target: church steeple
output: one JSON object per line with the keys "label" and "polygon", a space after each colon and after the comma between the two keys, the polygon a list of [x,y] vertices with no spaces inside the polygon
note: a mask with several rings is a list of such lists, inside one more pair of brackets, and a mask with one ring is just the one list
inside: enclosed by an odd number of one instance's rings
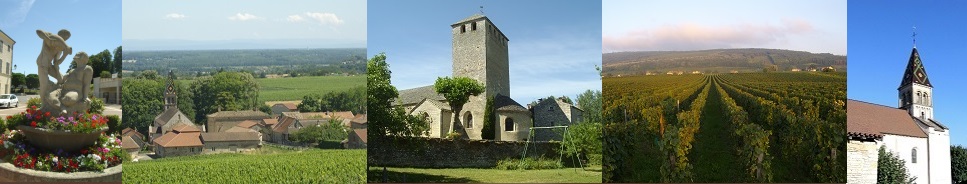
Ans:
{"label": "church steeple", "polygon": [[177,92],[174,86],[175,84],[173,71],[169,71],[168,78],[164,92],[164,109],[166,110],[170,108],[174,108],[177,109]]}
{"label": "church steeple", "polygon": [[914,47],[911,54],[900,85],[898,88],[898,92],[899,108],[907,110],[912,116],[924,120],[933,119],[932,106],[932,87],[923,63],[916,47]]}

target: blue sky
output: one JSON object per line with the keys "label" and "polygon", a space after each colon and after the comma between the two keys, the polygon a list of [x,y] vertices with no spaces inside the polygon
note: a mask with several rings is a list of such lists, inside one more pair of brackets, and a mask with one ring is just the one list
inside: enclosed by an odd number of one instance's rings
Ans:
{"label": "blue sky", "polygon": [[967,85],[964,85],[963,71],[967,66],[967,55],[963,54],[967,49],[967,25],[961,24],[962,18],[967,16],[967,3],[950,1],[904,2],[882,1],[872,2],[849,1],[849,47],[851,51],[848,72],[848,98],[894,107],[898,104],[897,90],[913,46],[912,33],[915,25],[917,34],[917,48],[933,86],[934,118],[951,128],[951,144],[967,144],[967,127],[964,123],[967,119],[963,112],[967,111],[967,99],[962,96],[967,93]]}
{"label": "blue sky", "polygon": [[[37,68],[36,61],[41,49],[42,41],[35,32],[38,28],[55,34],[61,29],[68,29],[72,35],[67,41],[68,45],[72,47],[75,54],[82,51],[92,55],[107,49],[113,52],[116,47],[121,46],[121,0],[29,0],[23,1],[5,0],[0,2],[0,29],[15,40],[13,59],[13,64],[17,65],[15,73],[37,74]],[[70,55],[61,66],[62,73],[66,71],[74,55]]]}
{"label": "blue sky", "polygon": [[123,38],[125,46],[133,50],[175,50],[198,49],[274,48],[304,48],[351,47],[364,48],[366,43],[367,29],[367,16],[366,1],[349,0],[335,1],[303,0],[287,0],[283,1],[261,0],[256,1],[212,0],[199,1],[189,0],[125,0],[123,6]]}
{"label": "blue sky", "polygon": [[709,0],[693,1],[651,1],[629,0],[603,0],[603,52],[630,51],[697,50],[728,48],[773,48],[846,55],[846,37],[847,33],[846,10],[846,1],[839,0],[795,1],[746,0],[730,1]]}
{"label": "blue sky", "polygon": [[523,104],[551,95],[572,97],[588,89],[601,90],[600,78],[593,66],[601,64],[601,3],[597,1],[430,1],[423,0],[415,1],[374,0],[370,3],[368,52],[371,56],[385,51],[392,74],[392,84],[401,90],[433,84],[437,77],[452,75],[451,24],[480,12],[480,6],[484,7],[483,12],[509,38],[509,68],[512,98]]}

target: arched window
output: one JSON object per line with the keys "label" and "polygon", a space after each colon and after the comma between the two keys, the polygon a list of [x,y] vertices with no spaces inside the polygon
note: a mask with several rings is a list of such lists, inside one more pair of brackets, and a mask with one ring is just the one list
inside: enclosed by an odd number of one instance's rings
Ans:
{"label": "arched window", "polygon": [[930,99],[928,94],[926,93],[924,93],[924,101],[925,99],[924,103],[925,105],[930,106],[931,102],[931,99]]}
{"label": "arched window", "polygon": [[428,113],[424,112],[423,111],[422,116],[423,120],[427,123],[428,123],[428,124],[432,122],[432,120],[429,115]]}
{"label": "arched window", "polygon": [[911,154],[911,159],[912,163],[917,163],[917,149],[915,148],[913,148]]}
{"label": "arched window", "polygon": [[468,112],[465,112],[463,122],[464,122],[466,126],[465,128],[473,128],[473,119],[472,115],[470,111],[466,111]]}
{"label": "arched window", "polygon": [[505,131],[514,131],[515,127],[515,126],[514,122],[512,118],[508,117],[507,119],[506,117],[504,124],[505,122]]}
{"label": "arched window", "polygon": [[914,103],[922,103],[921,92],[919,91],[917,91],[916,96],[915,100],[914,98]]}

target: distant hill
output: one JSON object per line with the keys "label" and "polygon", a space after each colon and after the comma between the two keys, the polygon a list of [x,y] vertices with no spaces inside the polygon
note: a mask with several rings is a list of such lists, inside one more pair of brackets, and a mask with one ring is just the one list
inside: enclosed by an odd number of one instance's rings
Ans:
{"label": "distant hill", "polygon": [[748,72],[762,71],[764,67],[776,65],[778,70],[785,71],[796,69],[806,70],[811,67],[821,68],[831,66],[840,71],[845,71],[846,65],[846,56],[835,55],[826,53],[812,53],[808,52],[776,49],[769,49],[749,48],[747,49],[724,49],[689,51],[648,51],[626,52],[606,53],[602,55],[603,71],[605,75],[641,75],[647,72],[664,74],[669,71],[683,71],[687,73],[694,71],[699,71],[705,73],[727,73],[731,71]]}
{"label": "distant hill", "polygon": [[175,51],[124,51],[122,64],[125,71],[134,71],[154,70],[163,73],[171,69],[179,75],[193,75],[199,72],[209,72],[221,69],[233,71],[250,71],[254,73],[285,74],[296,72],[307,75],[326,75],[330,73],[338,73],[361,74],[366,72],[366,48],[345,48],[343,49],[263,49],[241,50],[197,50]]}

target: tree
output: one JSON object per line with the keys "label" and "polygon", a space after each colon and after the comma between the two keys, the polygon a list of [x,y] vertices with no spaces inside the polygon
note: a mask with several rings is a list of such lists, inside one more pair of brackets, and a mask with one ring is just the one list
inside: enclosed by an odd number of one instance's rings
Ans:
{"label": "tree", "polygon": [[250,74],[239,72],[222,72],[212,75],[198,78],[193,81],[190,86],[193,95],[195,115],[195,122],[206,122],[205,116],[217,112],[218,110],[227,111],[232,111],[250,109],[256,108],[259,104],[256,100],[258,93],[259,85]]}
{"label": "tree", "polygon": [[147,133],[149,122],[153,122],[155,116],[161,113],[163,102],[162,90],[164,86],[156,80],[131,78],[122,80],[123,90],[121,91],[123,98],[121,98],[121,103],[124,108],[122,112],[122,117],[121,126],[132,128],[143,131],[142,133]]}
{"label": "tree", "polygon": [[370,122],[369,128],[373,133],[371,139],[377,141],[386,136],[413,136],[424,135],[429,129],[429,125],[421,118],[407,115],[404,109],[400,107],[393,107],[392,100],[398,97],[398,92],[395,87],[391,85],[391,72],[384,53],[381,53],[374,56],[367,63],[367,84],[366,101],[368,114],[367,117]]}
{"label": "tree", "polygon": [[482,139],[493,140],[496,138],[495,135],[496,116],[494,106],[494,97],[488,97],[485,107],[484,118],[484,124],[481,130],[481,135]]}
{"label": "tree", "polygon": [[951,146],[950,150],[951,162],[952,180],[956,183],[963,183],[967,182],[967,148],[960,145]]}
{"label": "tree", "polygon": [[583,110],[583,118],[585,122],[597,122],[599,123],[603,121],[602,116],[602,95],[601,91],[593,90],[588,90],[577,96],[577,106]]}
{"label": "tree", "polygon": [[[456,77],[452,78],[448,77],[439,77],[434,84],[435,91],[443,96],[454,111],[452,111],[459,115],[462,110],[463,105],[469,101],[469,97],[480,94],[484,91],[485,87],[473,79],[465,77]],[[456,132],[461,134],[461,138],[465,139],[469,138],[459,119],[461,118],[453,118],[453,124],[451,128]]]}
{"label": "tree", "polygon": [[298,106],[298,110],[301,112],[318,112],[321,108],[320,99],[321,97],[317,94],[310,94],[305,96],[304,96],[302,101]]}
{"label": "tree", "polygon": [[25,85],[27,80],[26,81],[26,76],[22,73],[13,73],[11,77],[11,88],[17,88],[21,86],[21,85]]}
{"label": "tree", "polygon": [[892,152],[886,150],[884,145],[879,148],[879,153],[877,169],[877,183],[912,183],[917,177],[911,177],[905,165],[905,161],[901,159],[896,155]]}
{"label": "tree", "polygon": [[[111,62],[112,59],[110,50],[106,49],[98,53],[89,57],[88,65],[91,66],[94,71],[94,74],[100,75],[103,71],[107,71],[110,73],[112,65]],[[71,66],[73,69],[76,64],[72,62]]]}
{"label": "tree", "polygon": [[291,134],[288,138],[291,141],[309,144],[319,143],[320,144],[323,142],[333,142],[337,143],[343,140],[347,139],[348,135],[346,129],[338,118],[334,118],[329,120],[328,122],[312,126],[307,126],[293,132]]}
{"label": "tree", "polygon": [[122,61],[121,63],[122,57],[122,46],[118,46],[114,51],[114,57],[112,63],[112,73],[117,73],[119,78],[121,77],[122,65]]}
{"label": "tree", "polygon": [[39,86],[39,75],[37,74],[28,74],[26,77],[26,82],[27,88],[32,89],[37,89]]}

